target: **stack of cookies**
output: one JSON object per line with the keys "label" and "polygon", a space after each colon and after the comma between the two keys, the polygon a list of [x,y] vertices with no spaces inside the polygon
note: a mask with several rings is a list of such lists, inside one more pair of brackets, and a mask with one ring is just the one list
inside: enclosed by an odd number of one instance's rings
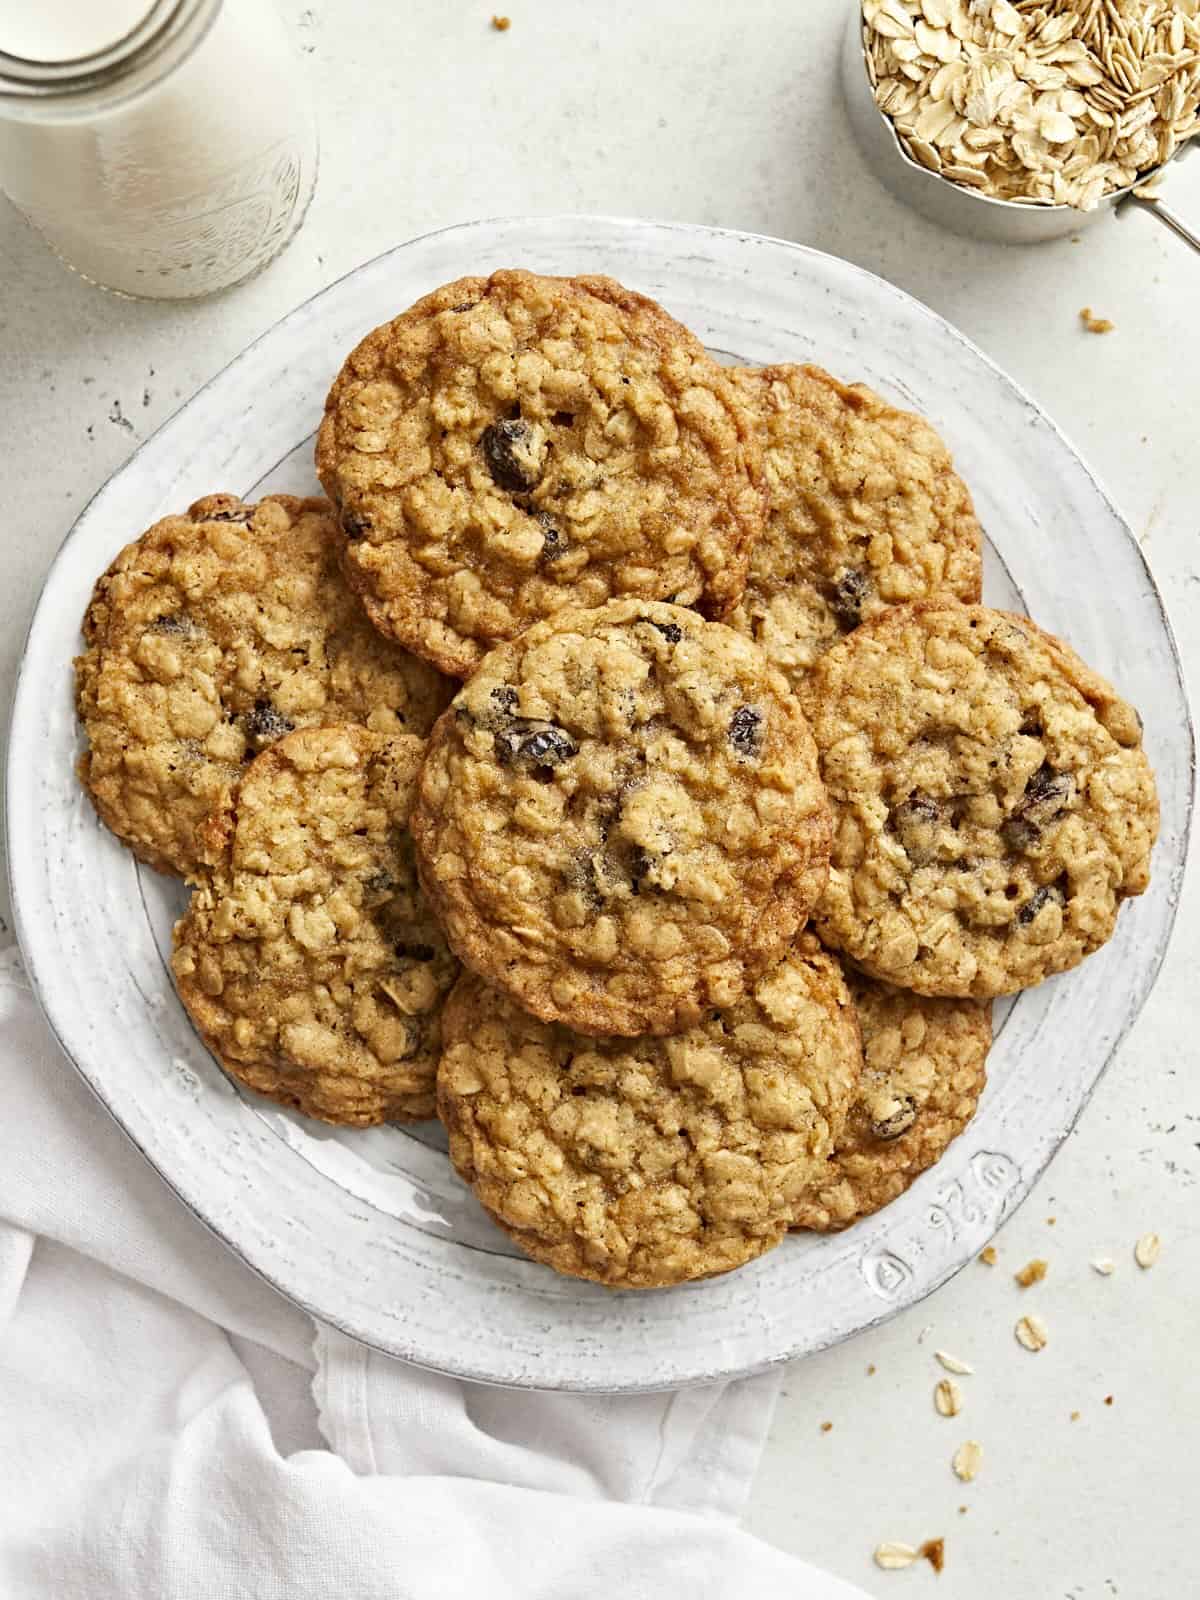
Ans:
{"label": "stack of cookies", "polygon": [[347,357],[329,395],[316,453],[327,501],[213,496],[142,534],[98,581],[77,666],[77,702],[89,743],[79,771],[103,821],[143,859],[193,885],[173,957],[178,991],[203,1038],[232,1076],[286,1105],[341,1125],[441,1116],[455,1167],[497,1223],[536,1261],[615,1287],[661,1287],[730,1270],[774,1247],[790,1228],[839,1229],[899,1196],[969,1122],[984,1084],[992,999],[1071,968],[1111,937],[1121,900],[1146,888],[1158,806],[1137,715],[1072,652],[1026,619],[981,607],[980,527],[943,444],[927,423],[815,368],[722,369],[663,308],[605,278],[552,279],[508,270],[447,285],[371,334]]}

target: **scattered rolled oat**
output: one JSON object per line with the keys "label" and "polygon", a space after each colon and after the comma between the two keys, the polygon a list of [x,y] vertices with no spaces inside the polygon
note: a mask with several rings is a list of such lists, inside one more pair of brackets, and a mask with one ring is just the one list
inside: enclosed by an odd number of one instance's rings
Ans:
{"label": "scattered rolled oat", "polygon": [[1080,310],[1079,316],[1087,333],[1099,335],[1106,334],[1114,330],[1115,325],[1110,319],[1095,316],[1090,307],[1085,307]]}
{"label": "scattered rolled oat", "polygon": [[969,1482],[974,1480],[982,1463],[983,1452],[981,1444],[974,1440],[968,1440],[961,1445],[953,1457],[952,1464],[955,1474],[961,1481]]}
{"label": "scattered rolled oat", "polygon": [[1081,1416],[1081,1412],[1079,1410],[1075,1410],[1070,1413],[1070,1420],[1074,1422],[1079,1420]]}
{"label": "scattered rolled oat", "polygon": [[874,1363],[868,1365],[866,1370],[868,1376],[875,1375],[877,1369]]}
{"label": "scattered rolled oat", "polygon": [[831,1431],[833,1427],[833,1423],[830,1421],[825,1421],[820,1424],[820,1430],[823,1434]]}
{"label": "scattered rolled oat", "polygon": [[994,197],[1032,204],[1067,204],[1089,212],[1110,192],[1126,187],[1167,160],[1200,126],[1200,7],[1195,0],[969,0],[863,0],[864,54],[877,105],[892,121],[903,147],[916,162],[958,184]]}
{"label": "scattered rolled oat", "polygon": [[1048,1268],[1048,1262],[1040,1258],[1035,1258],[1029,1262],[1014,1275],[1015,1281],[1023,1288],[1027,1288],[1041,1281],[1045,1278]]}
{"label": "scattered rolled oat", "polygon": [[497,15],[493,15],[491,19],[491,25],[494,30],[501,32],[507,31],[511,25],[511,19],[507,16]]}
{"label": "scattered rolled oat", "polygon": [[1110,1408],[1114,1402],[1114,1397],[1111,1393],[1104,1398],[1104,1404]]}
{"label": "scattered rolled oat", "polygon": [[935,1408],[941,1416],[950,1417],[957,1415],[961,1409],[962,1400],[959,1386],[951,1379],[944,1379],[939,1381],[935,1387],[934,1394]]}
{"label": "scattered rolled oat", "polygon": [[979,1261],[990,1266],[995,1265],[998,1259],[996,1249],[990,1245],[979,1253]]}
{"label": "scattered rolled oat", "polygon": [[881,1544],[874,1550],[874,1560],[877,1566],[885,1570],[896,1570],[910,1566],[918,1559],[918,1551],[913,1547],[899,1542],[886,1542]]}
{"label": "scattered rolled oat", "polygon": [[1147,1233],[1138,1240],[1134,1250],[1135,1260],[1139,1267],[1145,1270],[1150,1268],[1158,1261],[1161,1250],[1161,1242],[1158,1235],[1154,1233]]}
{"label": "scattered rolled oat", "polygon": [[925,1542],[920,1548],[919,1555],[928,1561],[935,1571],[940,1574],[943,1569],[945,1552],[944,1539],[940,1537]]}
{"label": "scattered rolled oat", "polygon": [[1105,1276],[1111,1275],[1115,1269],[1114,1262],[1109,1258],[1096,1258],[1091,1263],[1092,1269],[1099,1274]]}
{"label": "scattered rolled oat", "polygon": [[1048,1341],[1048,1334],[1044,1323],[1040,1317],[1032,1315],[1021,1317],[1015,1325],[1015,1336],[1020,1344],[1027,1350],[1037,1352],[1044,1348]]}
{"label": "scattered rolled oat", "polygon": [[973,1367],[943,1350],[937,1350],[934,1355],[944,1369],[955,1375],[972,1375],[974,1371]]}

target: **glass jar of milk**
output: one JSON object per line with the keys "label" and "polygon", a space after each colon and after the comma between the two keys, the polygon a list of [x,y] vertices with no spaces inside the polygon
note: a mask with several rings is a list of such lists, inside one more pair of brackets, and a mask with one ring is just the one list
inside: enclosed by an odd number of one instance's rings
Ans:
{"label": "glass jar of milk", "polygon": [[0,0],[0,186],[70,268],[100,285],[130,296],[172,299],[206,295],[240,282],[264,267],[298,230],[311,197],[317,169],[317,138],[311,96],[281,20],[269,0]]}

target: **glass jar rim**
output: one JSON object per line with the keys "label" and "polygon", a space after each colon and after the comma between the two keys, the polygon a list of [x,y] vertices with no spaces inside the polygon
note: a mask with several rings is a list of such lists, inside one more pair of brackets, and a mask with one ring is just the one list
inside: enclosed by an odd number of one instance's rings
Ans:
{"label": "glass jar rim", "polygon": [[224,0],[149,0],[144,16],[120,38],[87,56],[60,62],[40,62],[0,51],[0,117],[39,119],[44,115],[84,114],[135,96],[154,86],[185,60],[203,40],[218,16]]}

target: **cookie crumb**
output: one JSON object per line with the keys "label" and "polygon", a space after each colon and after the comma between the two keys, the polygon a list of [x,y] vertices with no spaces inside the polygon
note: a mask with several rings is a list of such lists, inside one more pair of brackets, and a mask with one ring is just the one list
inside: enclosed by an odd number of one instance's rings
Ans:
{"label": "cookie crumb", "polygon": [[991,1266],[995,1265],[998,1259],[996,1249],[990,1245],[979,1253],[978,1260],[982,1263]]}
{"label": "cookie crumb", "polygon": [[1019,1318],[1014,1330],[1017,1341],[1027,1350],[1037,1352],[1044,1348],[1048,1341],[1048,1332],[1042,1319],[1035,1314]]}
{"label": "cookie crumb", "polygon": [[877,1369],[875,1364],[872,1363],[867,1365],[866,1372],[868,1376],[872,1376],[876,1374]]}
{"label": "cookie crumb", "polygon": [[1094,315],[1090,307],[1083,307],[1078,314],[1087,333],[1099,335],[1110,333],[1114,330],[1115,325],[1111,320]]}
{"label": "cookie crumb", "polygon": [[958,1385],[951,1379],[943,1379],[938,1382],[934,1391],[934,1405],[940,1415],[950,1417],[957,1415],[961,1409],[961,1392]]}
{"label": "cookie crumb", "polygon": [[1104,1404],[1109,1407],[1113,1406],[1114,1400],[1114,1396],[1111,1393],[1104,1398]]}
{"label": "cookie crumb", "polygon": [[1023,1289],[1041,1281],[1045,1278],[1048,1268],[1048,1262],[1041,1258],[1035,1258],[1026,1264],[1021,1270],[1014,1274],[1015,1280]]}
{"label": "cookie crumb", "polygon": [[1070,1420],[1074,1422],[1079,1420],[1081,1416],[1081,1412],[1079,1410],[1075,1410],[1070,1413]]}
{"label": "cookie crumb", "polygon": [[494,30],[500,32],[508,31],[511,26],[511,18],[505,15],[493,15],[491,19],[491,25]]}
{"label": "cookie crumb", "polygon": [[825,1434],[831,1431],[833,1427],[832,1421],[825,1421],[820,1424],[820,1429],[821,1433]]}
{"label": "cookie crumb", "polygon": [[967,1363],[962,1361],[944,1350],[937,1350],[935,1354],[936,1359],[944,1369],[955,1375],[972,1375],[974,1371],[973,1367]]}
{"label": "cookie crumb", "polygon": [[1048,1226],[1056,1226],[1057,1216],[1050,1216],[1045,1219]]}
{"label": "cookie crumb", "polygon": [[969,1482],[974,1480],[982,1463],[982,1446],[978,1441],[968,1440],[959,1447],[952,1460],[953,1471],[960,1481]]}
{"label": "cookie crumb", "polygon": [[964,1504],[958,1507],[958,1512],[961,1516],[967,1514],[969,1507]]}
{"label": "cookie crumb", "polygon": [[1161,1241],[1158,1235],[1152,1232],[1144,1235],[1137,1241],[1134,1251],[1135,1260],[1138,1266],[1144,1270],[1151,1268],[1158,1261],[1161,1250]]}
{"label": "cookie crumb", "polygon": [[942,1572],[944,1565],[944,1539],[940,1537],[925,1542],[920,1548],[919,1553],[920,1557],[926,1559],[937,1573]]}
{"label": "cookie crumb", "polygon": [[1115,1269],[1115,1263],[1109,1258],[1096,1258],[1091,1263],[1093,1270],[1103,1276],[1111,1276]]}
{"label": "cookie crumb", "polygon": [[873,1556],[876,1565],[884,1570],[896,1570],[910,1566],[918,1559],[918,1552],[914,1547],[898,1542],[885,1542],[876,1547]]}

